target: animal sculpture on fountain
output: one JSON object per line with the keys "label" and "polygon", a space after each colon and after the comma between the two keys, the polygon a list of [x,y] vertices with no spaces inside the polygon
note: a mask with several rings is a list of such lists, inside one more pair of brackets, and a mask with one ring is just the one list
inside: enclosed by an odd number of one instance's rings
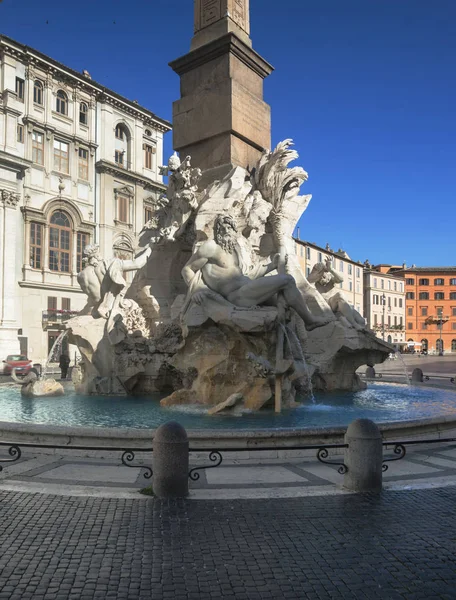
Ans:
{"label": "animal sculpture on fountain", "polygon": [[25,397],[37,398],[42,397],[49,397],[60,396],[64,394],[64,388],[60,383],[51,378],[41,379],[40,380],[38,372],[36,369],[32,368],[28,374],[21,379],[17,377],[14,368],[11,375],[14,381],[21,386],[21,395]]}

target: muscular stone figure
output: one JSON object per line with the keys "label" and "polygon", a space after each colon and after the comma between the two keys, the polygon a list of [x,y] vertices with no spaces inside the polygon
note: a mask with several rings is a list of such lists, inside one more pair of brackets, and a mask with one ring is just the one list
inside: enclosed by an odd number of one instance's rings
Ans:
{"label": "muscular stone figure", "polygon": [[347,320],[349,325],[360,330],[366,328],[366,323],[362,316],[348,304],[342,292],[334,289],[335,285],[341,283],[344,279],[331,267],[331,259],[327,259],[326,263],[317,263],[313,268],[308,278],[309,283],[314,283],[317,290],[327,302],[334,313],[338,313]]}
{"label": "muscular stone figure", "polygon": [[182,270],[183,277],[191,292],[194,279],[200,273],[204,283],[209,289],[217,293],[235,306],[248,308],[264,304],[271,305],[276,304],[276,296],[278,292],[282,292],[288,306],[294,309],[303,320],[308,331],[326,324],[332,319],[313,316],[308,309],[304,300],[296,286],[294,278],[289,275],[276,275],[265,277],[265,275],[277,268],[276,260],[272,263],[257,270],[253,279],[243,274],[241,267],[237,241],[237,230],[234,220],[229,216],[219,215],[215,221],[214,230],[214,240],[205,241],[197,250]]}
{"label": "muscular stone figure", "polygon": [[87,245],[84,251],[85,268],[79,273],[77,278],[81,288],[88,295],[88,302],[83,312],[93,311],[93,316],[107,319],[113,307],[116,297],[125,295],[127,284],[123,276],[123,272],[137,270],[145,266],[151,253],[150,246],[137,258],[130,260],[125,260],[117,258],[107,260],[100,258],[98,245]]}

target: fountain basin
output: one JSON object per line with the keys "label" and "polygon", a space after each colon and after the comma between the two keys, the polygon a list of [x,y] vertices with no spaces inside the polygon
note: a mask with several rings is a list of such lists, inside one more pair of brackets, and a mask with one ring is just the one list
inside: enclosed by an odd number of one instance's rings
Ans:
{"label": "fountain basin", "polygon": [[[155,428],[165,421],[174,420],[181,422],[188,431],[191,448],[215,448],[220,449],[265,447],[278,449],[268,450],[267,458],[288,458],[292,455],[301,456],[302,451],[286,451],[289,446],[342,443],[348,423],[359,417],[368,417],[377,422],[386,440],[451,437],[456,433],[456,394],[453,390],[391,384],[372,384],[362,392],[317,396],[315,404],[308,400],[300,408],[277,415],[267,412],[236,417],[230,416],[208,417],[197,410],[191,414],[189,410],[165,409],[159,406],[159,398],[138,398],[86,397],[69,394],[63,398],[43,399],[20,398],[19,391],[0,387],[0,410],[3,420],[0,424],[0,440],[70,446],[89,446],[104,449],[111,447],[130,448],[151,448]],[[241,451],[231,458],[248,459],[259,454]],[[90,455],[89,451],[82,451],[83,455]]]}

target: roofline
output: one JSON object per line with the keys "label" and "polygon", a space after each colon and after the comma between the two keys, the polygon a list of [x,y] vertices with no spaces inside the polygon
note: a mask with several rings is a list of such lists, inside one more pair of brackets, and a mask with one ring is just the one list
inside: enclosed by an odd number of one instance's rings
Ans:
{"label": "roofline", "polygon": [[346,258],[336,252],[319,246],[313,243],[305,241],[295,237],[291,238],[296,242],[305,245],[310,246],[313,248],[334,256],[340,259],[351,263],[363,269],[362,263],[352,260],[354,259]]}
{"label": "roofline", "polygon": [[34,55],[39,60],[43,62],[47,62],[52,66],[56,67],[66,72],[84,85],[105,94],[110,95],[114,98],[124,103],[133,109],[156,121],[166,131],[172,130],[172,124],[168,121],[159,117],[154,113],[146,108],[128,99],[114,91],[79,73],[73,69],[46,55],[35,49],[21,43],[3,34],[0,34],[0,46],[16,46],[15,51],[21,51],[26,55]]}
{"label": "roofline", "polygon": [[410,272],[417,273],[426,272],[430,273],[434,272],[438,273],[439,272],[456,272],[456,266],[441,266],[439,267],[413,267],[402,269],[395,271],[397,273],[412,273]]}
{"label": "roofline", "polygon": [[394,274],[390,273],[383,273],[374,269],[368,269],[364,268],[364,272],[366,275],[370,274],[375,276],[378,277],[384,277],[394,279],[402,280],[403,278],[399,276],[395,276],[396,271]]}

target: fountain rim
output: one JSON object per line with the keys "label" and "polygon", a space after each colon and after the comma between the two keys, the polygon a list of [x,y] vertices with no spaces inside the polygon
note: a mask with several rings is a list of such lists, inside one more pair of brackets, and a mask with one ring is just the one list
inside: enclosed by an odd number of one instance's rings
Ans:
{"label": "fountain rim", "polygon": [[[132,447],[139,449],[151,448],[154,434],[158,428],[118,428],[74,426],[0,421],[0,441],[47,444],[71,446],[98,446],[101,452],[105,447],[114,446],[125,449]],[[300,444],[310,445],[343,443],[348,425],[330,427],[255,429],[187,429],[189,441],[194,448],[211,446],[215,449],[228,450],[232,447],[255,448],[268,445],[276,445],[278,450],[286,450],[288,446]],[[453,431],[456,436],[456,415],[442,415],[436,417],[395,421],[380,421],[376,422],[382,434],[384,441],[393,440],[413,439],[424,435],[428,438]],[[413,383],[413,386],[439,388],[456,394],[456,389],[434,384]],[[391,383],[405,387],[409,386],[393,380],[382,379],[381,383]]]}

